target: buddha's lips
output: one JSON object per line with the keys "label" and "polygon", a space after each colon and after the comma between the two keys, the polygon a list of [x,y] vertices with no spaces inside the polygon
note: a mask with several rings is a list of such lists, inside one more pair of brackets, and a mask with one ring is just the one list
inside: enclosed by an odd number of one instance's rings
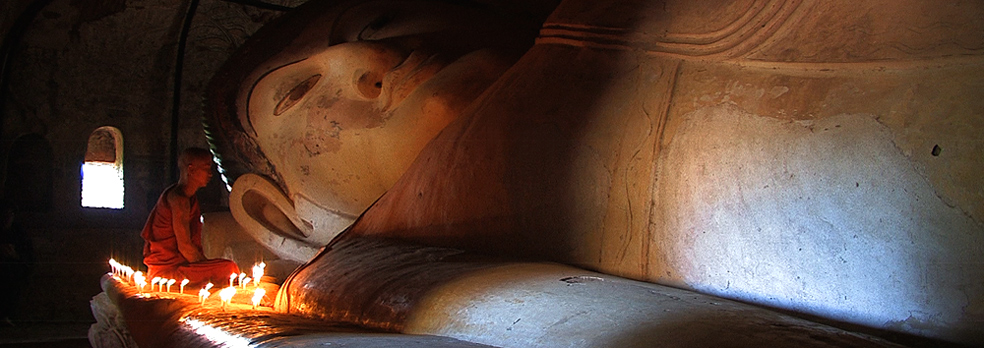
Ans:
{"label": "buddha's lips", "polygon": [[433,54],[428,52],[414,51],[408,55],[406,59],[385,75],[383,83],[386,90],[387,88],[384,110],[388,110],[393,106],[398,104],[420,86],[448,65],[438,54]]}

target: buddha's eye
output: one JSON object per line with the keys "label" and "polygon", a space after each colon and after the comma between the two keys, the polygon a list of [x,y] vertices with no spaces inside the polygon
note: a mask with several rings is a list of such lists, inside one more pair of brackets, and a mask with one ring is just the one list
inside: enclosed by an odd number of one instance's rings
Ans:
{"label": "buddha's eye", "polygon": [[316,84],[320,80],[321,76],[319,73],[303,81],[291,89],[278,103],[274,111],[274,115],[278,116],[287,111],[304,97]]}

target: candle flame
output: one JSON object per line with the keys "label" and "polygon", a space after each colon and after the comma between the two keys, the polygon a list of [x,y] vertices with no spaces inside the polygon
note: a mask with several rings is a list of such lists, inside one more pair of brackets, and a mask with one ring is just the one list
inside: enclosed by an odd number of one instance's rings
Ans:
{"label": "candle flame", "polygon": [[188,279],[183,279],[181,283],[180,284],[180,291],[183,295],[184,291],[184,287],[191,281]]}
{"label": "candle flame", "polygon": [[114,276],[118,276],[119,270],[119,264],[115,259],[111,258],[109,261],[110,267],[111,265],[112,272]]}
{"label": "candle flame", "polygon": [[206,299],[210,296],[210,292],[206,289],[208,288],[204,288],[199,291],[199,298],[202,305],[203,305]]}
{"label": "candle flame", "polygon": [[210,282],[208,283],[207,283],[204,289],[207,290],[211,289],[214,285],[214,284]]}
{"label": "candle flame", "polygon": [[147,283],[145,277],[143,273],[139,271],[138,271],[136,272],[135,272],[133,277],[135,285],[137,285],[138,286],[140,291],[142,292],[144,287]]}
{"label": "candle flame", "polygon": [[238,275],[236,273],[232,273],[230,276],[229,285],[231,288],[234,285],[234,281]]}
{"label": "candle flame", "polygon": [[254,309],[258,306],[265,294],[266,290],[261,288],[257,288],[259,289],[256,289],[252,298],[253,309]]}
{"label": "candle flame", "polygon": [[265,265],[266,264],[262,262],[259,264],[255,265],[252,267],[252,271],[254,286],[258,286],[258,284],[264,273]]}
{"label": "candle flame", "polygon": [[230,286],[230,287],[225,288],[220,291],[220,297],[223,302],[223,306],[230,303],[231,299],[233,298],[236,293],[236,289],[235,288]]}

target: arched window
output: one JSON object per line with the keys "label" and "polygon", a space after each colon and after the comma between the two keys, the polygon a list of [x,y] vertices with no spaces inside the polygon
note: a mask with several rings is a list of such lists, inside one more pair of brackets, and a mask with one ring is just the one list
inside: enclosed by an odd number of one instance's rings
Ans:
{"label": "arched window", "polygon": [[120,209],[124,208],[123,155],[123,145],[122,134],[117,128],[106,126],[97,129],[91,133],[88,142],[84,162],[82,166],[82,195],[81,203],[83,207]]}

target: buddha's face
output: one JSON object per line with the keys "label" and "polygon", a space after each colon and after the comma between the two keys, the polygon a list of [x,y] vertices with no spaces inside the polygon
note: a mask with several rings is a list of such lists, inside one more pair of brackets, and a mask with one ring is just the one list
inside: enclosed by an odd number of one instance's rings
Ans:
{"label": "buddha's face", "polygon": [[458,116],[493,82],[504,72],[532,40],[529,34],[478,9],[431,1],[370,1],[351,7],[340,15],[334,14],[307,27],[289,48],[255,70],[240,92],[238,107],[242,123],[280,175],[300,218],[309,222],[326,212],[350,219],[358,215],[395,183],[421,150],[437,133]]}

